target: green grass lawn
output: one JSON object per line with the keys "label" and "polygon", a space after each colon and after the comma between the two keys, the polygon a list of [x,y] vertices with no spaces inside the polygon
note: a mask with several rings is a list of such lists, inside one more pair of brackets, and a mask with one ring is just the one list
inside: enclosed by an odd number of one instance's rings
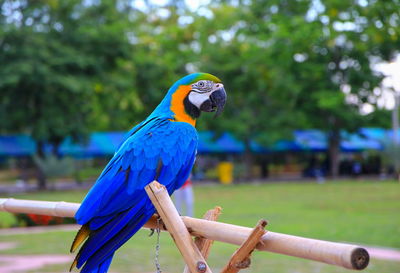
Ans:
{"label": "green grass lawn", "polygon": [[[217,205],[224,207],[219,221],[253,227],[261,217],[269,221],[268,229],[272,231],[320,239],[342,242],[350,242],[365,245],[373,245],[400,248],[400,185],[396,183],[380,182],[348,182],[340,181],[323,184],[307,183],[271,183],[258,185],[200,186],[195,187],[196,207],[196,216],[200,218],[205,211]],[[154,252],[156,237],[148,237],[148,231],[143,230],[118,251],[111,268],[112,272],[154,272]],[[74,236],[74,232],[53,232],[44,234],[0,236],[0,241],[12,241],[19,242],[17,249],[0,252],[11,254],[44,254],[48,253],[59,254],[66,253]],[[251,272],[272,272],[276,273],[291,272],[351,272],[346,269],[286,256],[262,252],[254,253]],[[168,234],[162,233],[161,238],[160,263],[164,272],[182,272],[183,263],[179,253],[174,246]],[[18,198],[80,202],[85,193],[81,192],[42,192],[15,196]],[[237,247],[215,242],[208,263],[218,272]],[[400,263],[372,260],[366,272],[392,273],[400,271]],[[66,265],[59,265],[46,268],[46,272],[66,272]],[[0,213],[0,222],[13,220],[5,213]]]}

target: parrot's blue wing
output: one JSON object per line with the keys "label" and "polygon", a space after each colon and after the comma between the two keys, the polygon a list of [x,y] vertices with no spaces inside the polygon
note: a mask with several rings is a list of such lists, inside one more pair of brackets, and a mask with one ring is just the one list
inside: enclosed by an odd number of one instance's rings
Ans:
{"label": "parrot's blue wing", "polygon": [[121,146],[125,143],[127,139],[133,135],[138,131],[144,127],[147,124],[157,119],[158,118],[150,118],[152,119],[147,119],[141,122],[135,126],[129,131],[128,131],[124,137],[123,141],[120,144],[117,149],[117,151],[119,150]]}
{"label": "parrot's blue wing", "polygon": [[100,264],[104,265],[117,249],[142,227],[153,214],[155,210],[143,188],[154,179],[166,186],[170,195],[180,187],[188,177],[195,159],[198,140],[196,130],[189,124],[182,122],[175,122],[165,119],[153,119],[141,124],[138,129],[134,131],[120,147],[102,173],[84,200],[75,217],[80,225],[87,225],[91,231],[89,238],[82,247],[76,258],[78,268],[85,264],[82,272],[98,272]]}

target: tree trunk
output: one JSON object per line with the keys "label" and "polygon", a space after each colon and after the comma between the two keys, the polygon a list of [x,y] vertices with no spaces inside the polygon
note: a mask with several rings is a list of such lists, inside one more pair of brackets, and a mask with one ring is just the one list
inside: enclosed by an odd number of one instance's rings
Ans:
{"label": "tree trunk", "polygon": [[39,166],[38,168],[37,166],[37,185],[39,190],[43,190],[47,189],[47,181],[46,177],[44,173]]}
{"label": "tree trunk", "polygon": [[[38,164],[38,162],[36,162],[37,176],[37,185],[39,190],[43,190],[47,189],[47,181],[45,173],[43,171],[41,164]],[[38,141],[37,147],[37,151],[36,152],[39,159],[39,160],[43,160],[45,157],[44,147],[44,143],[42,141]]]}
{"label": "tree trunk", "polygon": [[267,157],[268,156],[262,155],[261,159],[260,160],[261,175],[262,176],[260,177],[264,179],[269,177],[269,171],[268,164],[269,166],[269,161]]}
{"label": "tree trunk", "polygon": [[253,178],[252,175],[252,170],[254,159],[251,149],[250,144],[250,140],[245,140],[245,147],[244,156],[245,172],[245,176],[246,180],[249,180]]}
{"label": "tree trunk", "polygon": [[329,133],[328,142],[329,140],[329,160],[330,164],[329,169],[330,176],[333,178],[337,178],[339,174],[339,164],[340,144],[340,135],[339,130],[334,130]]}

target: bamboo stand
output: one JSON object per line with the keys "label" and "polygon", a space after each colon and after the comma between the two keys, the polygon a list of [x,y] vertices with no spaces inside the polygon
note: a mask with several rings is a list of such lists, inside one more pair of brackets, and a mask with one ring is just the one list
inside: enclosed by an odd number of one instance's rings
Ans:
{"label": "bamboo stand", "polygon": [[[211,247],[214,241],[212,240],[200,237],[195,237],[195,244],[198,248],[205,259],[207,259],[208,258]],[[217,221],[218,218],[221,212],[221,208],[219,207],[215,207],[214,209],[210,210],[204,215],[203,219],[210,221]],[[184,270],[183,273],[190,273],[189,267],[186,265]]]}
{"label": "bamboo stand", "polygon": [[232,256],[230,260],[227,265],[223,268],[222,273],[236,273],[240,271],[238,270],[244,269],[249,267],[251,262],[250,257],[251,253],[253,252],[255,248],[260,242],[262,236],[266,233],[264,229],[267,224],[266,220],[260,220],[256,227],[253,230],[247,239],[243,243],[240,247]]}
{"label": "bamboo stand", "polygon": [[171,236],[182,255],[187,265],[192,273],[198,272],[201,273],[211,273],[210,269],[191,237],[187,229],[173,203],[165,187],[157,182],[155,181],[145,187],[145,189],[152,202]]}
{"label": "bamboo stand", "polygon": [[[262,221],[253,229],[224,223],[216,222],[220,211],[219,207],[205,215],[205,219],[201,219],[179,216],[165,188],[157,182],[152,182],[145,188],[162,219],[165,225],[161,225],[160,229],[169,231],[182,254],[188,267],[184,273],[211,272],[206,262],[213,240],[242,246],[235,253],[225,267],[222,272],[236,272],[250,264],[249,256],[254,249],[298,257],[357,270],[365,269],[369,262],[369,254],[365,249],[358,246],[312,239],[278,233],[264,230],[266,223]],[[65,217],[73,217],[81,204],[74,203],[37,201],[27,200],[4,199],[0,198],[0,211],[15,213],[29,213]],[[153,216],[143,227],[154,229],[158,228],[157,216]],[[194,244],[191,236],[197,236]]]}
{"label": "bamboo stand", "polygon": [[[167,229],[181,253],[186,263],[184,272],[201,273],[212,273],[206,262],[206,258],[202,257],[205,253],[207,257],[211,247],[212,241],[198,237],[197,246],[192,239],[184,223],[180,217],[165,187],[155,181],[145,187],[146,191]],[[221,273],[237,273],[241,269],[249,268],[250,262],[250,256],[259,242],[261,238],[265,233],[264,227],[268,224],[265,220],[261,220],[240,247],[233,255]],[[220,209],[216,208],[215,211],[211,211],[204,216],[207,218],[215,219],[219,216]]]}

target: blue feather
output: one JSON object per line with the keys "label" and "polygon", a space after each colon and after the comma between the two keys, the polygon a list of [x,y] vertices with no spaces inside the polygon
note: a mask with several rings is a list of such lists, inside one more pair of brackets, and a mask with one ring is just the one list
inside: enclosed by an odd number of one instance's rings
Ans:
{"label": "blue feather", "polygon": [[[151,216],[155,210],[144,190],[145,185],[154,180],[158,171],[158,181],[165,186],[170,194],[182,185],[189,175],[196,153],[198,136],[194,127],[186,123],[154,118],[145,123],[122,144],[82,203],[76,215],[77,223],[84,224],[89,223],[89,227],[93,231],[82,247],[78,256],[78,267],[83,267],[81,272],[86,273],[106,272],[115,251],[132,236],[136,233]],[[161,162],[162,164],[161,170],[156,170]]]}
{"label": "blue feather", "polygon": [[153,214],[155,210],[148,210],[134,219],[132,219],[132,222],[125,226],[125,228],[118,233],[110,242],[105,245],[91,256],[86,262],[84,267],[81,272],[82,273],[90,272],[90,270],[97,265],[99,261],[103,261],[109,253],[113,253],[121,246],[142,227],[150,218]]}
{"label": "blue feather", "polygon": [[128,151],[127,151],[125,155],[124,160],[122,160],[122,168],[123,170],[127,170],[130,166],[132,162],[134,157],[133,153],[134,152],[130,150]]}
{"label": "blue feather", "polygon": [[[89,271],[85,271],[88,273],[105,273],[107,272],[112,260],[114,253],[108,256],[105,260],[96,267]],[[83,270],[80,272],[84,272]]]}
{"label": "blue feather", "polygon": [[147,200],[143,198],[136,206],[129,210],[121,214],[110,222],[100,230],[94,233],[85,243],[81,252],[79,256],[78,263],[78,269],[90,258],[90,256],[100,249],[107,243],[119,232],[125,227],[128,222],[132,220],[136,215],[141,216],[142,212],[142,207]]}
{"label": "blue feather", "polygon": [[113,214],[101,217],[97,217],[91,220],[90,223],[89,227],[92,231],[96,230],[100,228],[108,222],[115,217],[115,215],[111,215]]}
{"label": "blue feather", "polygon": [[128,184],[126,189],[128,194],[132,194],[137,188],[136,181],[137,183],[138,177],[138,176],[140,172],[139,170],[131,170],[130,176],[129,177]]}

